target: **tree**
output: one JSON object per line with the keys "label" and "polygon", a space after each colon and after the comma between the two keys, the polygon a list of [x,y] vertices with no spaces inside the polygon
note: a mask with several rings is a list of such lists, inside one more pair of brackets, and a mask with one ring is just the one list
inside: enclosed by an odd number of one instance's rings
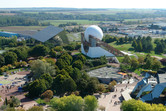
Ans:
{"label": "tree", "polygon": [[104,92],[106,89],[104,85],[105,84],[98,84],[98,86],[96,87],[98,87],[97,91],[100,92]]}
{"label": "tree", "polygon": [[132,44],[132,48],[133,46],[135,50],[136,49],[138,45],[135,39]]}
{"label": "tree", "polygon": [[2,67],[5,63],[5,58],[4,57],[0,55],[0,67]]}
{"label": "tree", "polygon": [[67,65],[68,67],[68,63],[66,63],[63,59],[58,59],[56,63],[56,65],[57,65],[59,69],[64,69]]}
{"label": "tree", "polygon": [[79,69],[80,71],[83,67],[83,64],[81,60],[77,60],[73,63],[72,67],[73,65],[73,69],[75,67]]}
{"label": "tree", "polygon": [[152,68],[153,70],[157,70],[158,72],[159,69],[159,67],[160,69],[162,65],[160,61],[156,59],[154,59],[153,62]]}
{"label": "tree", "polygon": [[42,95],[41,93],[41,98],[44,99],[46,98],[50,100],[53,96],[53,92],[50,90],[46,90]]}
{"label": "tree", "polygon": [[26,60],[28,56],[28,48],[26,47],[20,47],[12,51],[15,52],[17,54],[18,60]]}
{"label": "tree", "polygon": [[84,55],[80,54],[77,56],[77,60],[81,60],[84,65],[86,61],[86,57]]}
{"label": "tree", "polygon": [[28,91],[29,89],[29,97],[31,97],[32,98],[37,97],[44,92],[47,88],[45,82],[45,80],[43,79],[36,79],[36,80],[29,84]]}
{"label": "tree", "polygon": [[62,51],[63,50],[62,46],[57,46],[53,49],[56,51]]}
{"label": "tree", "polygon": [[73,68],[72,74],[71,72],[70,74],[71,78],[75,81],[78,81],[81,77],[81,73],[79,69],[77,68]]}
{"label": "tree", "polygon": [[84,96],[85,108],[84,110],[87,111],[96,111],[98,104],[97,100],[95,96],[91,96],[89,95],[85,97]]}
{"label": "tree", "polygon": [[67,66],[63,69],[65,69],[65,71],[69,73],[69,74],[73,79],[72,75],[74,72],[73,73],[74,68],[73,70],[72,66]]}
{"label": "tree", "polygon": [[101,64],[106,64],[107,62],[106,56],[101,56],[100,59]]}
{"label": "tree", "polygon": [[44,79],[46,84],[47,89],[51,88],[53,81],[53,79],[50,74],[42,74],[44,75],[40,76],[40,79]]}
{"label": "tree", "polygon": [[56,58],[57,57],[56,50],[55,52],[52,48],[50,52],[51,53],[49,53],[51,57]]}
{"label": "tree", "polygon": [[145,63],[144,62],[144,57],[140,56],[139,58],[138,56],[138,62],[141,64]]}
{"label": "tree", "polygon": [[5,52],[4,55],[5,60],[5,64],[12,64],[17,61],[17,57],[16,53],[12,52],[8,51],[10,52]]}
{"label": "tree", "polygon": [[155,53],[159,54],[164,52],[165,48],[164,47],[161,43],[162,42],[158,42],[158,43],[155,49]]}
{"label": "tree", "polygon": [[52,99],[50,103],[52,108],[58,111],[83,111],[84,106],[84,102],[82,98],[83,97],[72,95],[68,96],[65,96],[61,98],[57,99],[57,98]]}
{"label": "tree", "polygon": [[75,48],[75,46],[71,44],[69,45],[64,46],[64,49],[71,51],[73,51]]}
{"label": "tree", "polygon": [[4,104],[5,105],[7,106],[8,105],[11,107],[16,107],[20,105],[20,100],[14,96],[10,96],[10,99],[8,101],[6,97],[5,99]]}
{"label": "tree", "polygon": [[65,52],[60,56],[60,60],[61,59],[67,63],[69,65],[70,65],[73,59],[72,56]]}
{"label": "tree", "polygon": [[143,49],[141,41],[139,41],[137,46],[136,49],[138,52],[141,52]]}
{"label": "tree", "polygon": [[114,87],[117,83],[114,79],[113,81],[109,83],[108,88],[110,91],[114,91]]}
{"label": "tree", "polygon": [[146,61],[145,66],[144,64],[144,68],[149,69],[153,68],[152,67],[153,62],[152,58],[148,58]]}
{"label": "tree", "polygon": [[48,54],[49,50],[46,46],[40,44],[35,46],[31,49],[33,50],[29,50],[31,51],[29,52],[31,56],[37,56],[35,57],[42,56],[46,56]]}
{"label": "tree", "polygon": [[90,81],[89,79],[86,89],[87,94],[92,94],[96,92],[98,88],[97,85],[98,87],[98,80],[90,78],[92,79]]}
{"label": "tree", "polygon": [[32,73],[33,73],[33,78],[35,79],[40,78],[41,75],[45,74],[49,73],[47,74],[54,75],[55,74],[55,70],[54,66],[52,66],[48,63],[47,62],[43,62],[43,61],[38,59],[38,60],[31,61],[33,62],[30,64]]}
{"label": "tree", "polygon": [[70,93],[75,91],[77,87],[76,83],[75,82],[72,78],[68,78],[64,80],[63,85],[63,86],[65,90],[65,92],[69,92]]}
{"label": "tree", "polygon": [[122,63],[129,64],[131,63],[131,58],[127,55],[125,55],[123,60]]}
{"label": "tree", "polygon": [[132,58],[131,61],[131,67],[134,69],[138,68],[139,64],[138,60],[136,58]]}
{"label": "tree", "polygon": [[64,84],[65,86],[64,81],[69,78],[68,76],[60,74],[58,74],[53,80],[52,89],[56,91],[57,94],[62,95],[66,92],[67,89],[64,88]]}
{"label": "tree", "polygon": [[130,99],[132,100],[124,101],[122,102],[121,109],[124,111],[164,111],[166,107],[164,105],[160,104],[153,104],[151,105],[147,103],[140,101],[142,100],[138,100]]}

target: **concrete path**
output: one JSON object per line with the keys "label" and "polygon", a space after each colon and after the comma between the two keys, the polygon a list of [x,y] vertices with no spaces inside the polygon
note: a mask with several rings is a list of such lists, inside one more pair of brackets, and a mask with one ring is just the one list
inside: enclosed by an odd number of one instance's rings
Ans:
{"label": "concrete path", "polygon": [[[133,82],[135,83],[130,84],[120,84],[116,85],[115,92],[111,92],[102,94],[100,98],[99,97],[98,102],[99,106],[103,106],[105,107],[105,111],[121,111],[121,110],[120,108],[122,99],[121,94],[121,90],[125,90],[128,89],[133,90],[133,89],[137,82]],[[116,105],[114,104],[116,101],[117,103]],[[116,96],[116,97],[113,96],[117,95]],[[126,86],[126,85],[127,85],[127,89]]]}

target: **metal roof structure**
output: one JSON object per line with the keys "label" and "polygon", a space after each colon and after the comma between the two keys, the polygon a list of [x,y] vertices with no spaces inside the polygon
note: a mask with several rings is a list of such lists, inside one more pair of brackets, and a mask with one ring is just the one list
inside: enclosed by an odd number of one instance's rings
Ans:
{"label": "metal roof structure", "polygon": [[64,30],[58,27],[53,26],[49,26],[40,31],[31,36],[33,38],[39,41],[44,42],[50,39],[55,36],[59,33],[63,31]]}
{"label": "metal roof structure", "polygon": [[139,92],[137,96],[137,98],[141,96],[142,93],[148,91],[152,91],[152,87],[151,84],[148,84],[144,86]]}
{"label": "metal roof structure", "polygon": [[160,95],[166,87],[166,83],[160,83],[162,84],[157,84],[152,91],[152,92],[146,95],[145,95],[140,99],[144,102],[145,101],[150,101],[154,99],[155,98],[159,98]]}

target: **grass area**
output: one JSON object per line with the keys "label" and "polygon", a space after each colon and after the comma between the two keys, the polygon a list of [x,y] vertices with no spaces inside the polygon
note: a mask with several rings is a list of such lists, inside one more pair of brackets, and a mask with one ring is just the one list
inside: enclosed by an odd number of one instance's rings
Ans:
{"label": "grass area", "polygon": [[[45,104],[50,105],[50,102],[46,102],[44,99],[39,98],[35,100],[38,104]],[[56,99],[54,98],[59,99],[55,97],[51,99],[50,101],[53,99],[55,100]]]}
{"label": "grass area", "polygon": [[4,84],[2,85],[7,84],[11,83],[11,81],[6,80],[2,80],[1,82],[0,80],[0,84]]}
{"label": "grass area", "polygon": [[101,22],[102,21],[96,21],[82,20],[42,20],[44,21],[39,21],[43,23],[44,22],[49,22],[53,25],[58,26],[60,24],[66,24],[68,22],[76,22],[78,24],[86,25],[97,24]]}
{"label": "grass area", "polygon": [[123,56],[121,57],[117,57],[118,60],[121,64],[124,58]]}
{"label": "grass area", "polygon": [[7,73],[10,73],[15,71],[19,71],[19,70],[20,69],[20,71],[24,71],[22,70],[24,69],[25,70],[29,69],[27,67],[26,68],[21,68],[16,69],[8,70]]}
{"label": "grass area", "polygon": [[[115,43],[117,42],[111,42],[113,43],[109,43],[109,45],[117,49],[122,51],[126,51],[133,50],[132,46],[130,45],[132,44],[127,43],[129,44],[119,44],[121,45],[117,44]],[[131,50],[131,48],[132,48],[132,49]]]}
{"label": "grass area", "polygon": [[44,100],[40,98],[39,98],[35,101],[39,104],[49,104],[49,102],[47,102]]}
{"label": "grass area", "polygon": [[9,26],[7,27],[0,27],[0,31],[12,31],[10,32],[14,31],[18,31],[31,30],[40,30],[46,27],[47,26]]}
{"label": "grass area", "polygon": [[[135,52],[133,47],[131,45],[133,44],[130,43],[120,45],[115,43],[117,42],[113,42],[108,44],[115,48],[122,51],[129,52],[132,54],[136,54],[138,57],[141,56],[145,56],[149,53],[143,52]],[[155,56],[159,57],[166,58],[164,55],[159,54],[155,54],[154,50],[153,52],[152,50],[150,54],[152,55],[150,56]],[[155,48],[156,46],[157,45],[153,43],[153,47]],[[120,62],[121,60],[118,59],[120,59],[122,58],[117,59],[119,60]]]}
{"label": "grass area", "polygon": [[142,69],[143,68],[139,68],[135,70],[134,73],[138,74],[140,77]]}

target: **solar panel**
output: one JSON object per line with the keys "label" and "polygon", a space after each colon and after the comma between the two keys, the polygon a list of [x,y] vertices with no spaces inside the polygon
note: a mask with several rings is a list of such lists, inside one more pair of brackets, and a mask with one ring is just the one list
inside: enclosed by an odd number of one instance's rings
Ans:
{"label": "solar panel", "polygon": [[55,36],[59,33],[63,31],[64,30],[58,27],[53,26],[49,26],[44,29],[31,36],[33,38],[42,42],[44,42],[50,39]]}

